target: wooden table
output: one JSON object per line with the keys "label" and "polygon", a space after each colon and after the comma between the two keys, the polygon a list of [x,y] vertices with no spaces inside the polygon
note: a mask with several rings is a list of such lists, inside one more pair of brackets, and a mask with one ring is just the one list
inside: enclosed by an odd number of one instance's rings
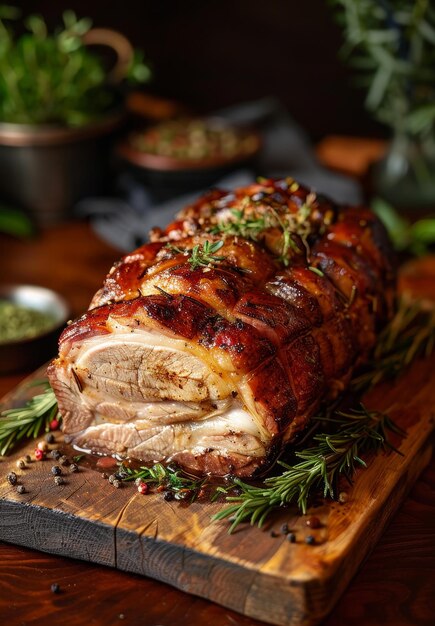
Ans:
{"label": "wooden table", "polygon": [[[157,582],[103,567],[53,556],[6,544],[0,544],[0,623],[13,626],[36,624],[61,624],[65,626],[104,625],[193,626],[207,624],[221,626],[256,626],[260,623]],[[378,626],[432,626],[435,619],[435,461],[425,470],[372,554],[356,576],[323,626]],[[118,252],[98,239],[85,223],[70,223],[55,228],[30,241],[20,241],[0,235],[0,278],[2,282],[38,284],[55,289],[70,302],[73,315],[77,315],[85,309]],[[370,143],[352,144],[352,140],[331,139],[319,146],[320,157],[343,171],[356,145],[365,156],[361,162],[352,161],[353,173],[361,173],[365,163],[382,146]],[[0,397],[15,386],[25,375],[0,376]],[[61,593],[53,594],[49,588],[55,581],[61,586]]]}

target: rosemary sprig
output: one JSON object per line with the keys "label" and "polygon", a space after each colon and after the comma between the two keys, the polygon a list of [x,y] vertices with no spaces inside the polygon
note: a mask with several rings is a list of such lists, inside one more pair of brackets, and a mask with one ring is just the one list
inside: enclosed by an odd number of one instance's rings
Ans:
{"label": "rosemary sprig", "polygon": [[226,258],[225,256],[217,256],[215,253],[219,251],[223,247],[224,243],[222,240],[213,243],[207,239],[203,245],[196,245],[190,250],[180,248],[171,244],[167,244],[167,248],[177,253],[181,253],[189,257],[188,260],[192,270],[202,267],[208,267],[213,266]]}
{"label": "rosemary sprig", "polygon": [[121,463],[118,473],[124,481],[131,481],[139,479],[150,486],[160,488],[164,488],[165,492],[169,493],[177,500],[187,500],[194,501],[208,480],[208,478],[199,478],[191,476],[179,468],[171,465],[165,466],[159,462],[150,467],[140,467],[137,471]]}
{"label": "rosemary sprig", "polygon": [[55,418],[58,410],[56,397],[47,380],[38,382],[38,386],[42,386],[45,388],[43,393],[37,395],[28,401],[24,407],[9,409],[2,412],[0,422],[0,456],[7,455],[18,442],[24,438],[37,438],[42,430],[48,431],[50,422]]}
{"label": "rosemary sprig", "polygon": [[435,311],[424,311],[419,302],[409,303],[403,297],[399,302],[397,311],[393,319],[380,334],[371,360],[361,373],[355,376],[351,382],[351,390],[361,393],[385,380],[394,379],[418,357],[429,357],[435,347]]}
{"label": "rosemary sprig", "polygon": [[337,412],[329,419],[317,418],[331,423],[336,432],[317,433],[313,438],[314,445],[294,454],[301,461],[293,465],[278,462],[285,469],[281,474],[265,479],[263,486],[250,485],[238,479],[233,480],[241,491],[240,495],[230,495],[225,498],[231,504],[213,516],[214,521],[230,518],[232,523],[228,532],[232,533],[240,523],[248,521],[261,527],[272,511],[295,502],[304,515],[307,510],[310,496],[316,491],[322,491],[324,496],[334,497],[336,484],[340,476],[344,476],[350,483],[358,466],[367,466],[361,456],[369,452],[374,453],[387,448],[394,449],[388,439],[387,432],[391,431],[403,436],[404,434],[386,415],[375,411],[370,413],[362,404],[360,409],[347,412]]}

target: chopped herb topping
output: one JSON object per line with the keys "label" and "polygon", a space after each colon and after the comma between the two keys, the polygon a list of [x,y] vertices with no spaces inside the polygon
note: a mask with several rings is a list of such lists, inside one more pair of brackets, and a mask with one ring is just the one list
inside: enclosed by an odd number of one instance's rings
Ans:
{"label": "chopped herb topping", "polygon": [[185,249],[174,246],[171,244],[167,244],[167,248],[178,254],[182,254],[189,257],[188,260],[193,270],[202,267],[208,267],[213,266],[226,258],[225,256],[217,256],[215,253],[219,251],[223,246],[224,244],[223,240],[212,243],[211,241],[206,240],[203,245],[196,245],[190,250]]}

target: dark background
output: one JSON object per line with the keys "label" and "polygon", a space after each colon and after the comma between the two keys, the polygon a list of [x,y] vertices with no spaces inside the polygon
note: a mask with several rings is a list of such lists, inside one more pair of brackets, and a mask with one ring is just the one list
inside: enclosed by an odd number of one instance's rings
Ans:
{"label": "dark background", "polygon": [[154,69],[154,81],[146,88],[152,93],[181,101],[200,114],[234,103],[267,95],[277,96],[286,106],[291,114],[316,140],[326,134],[383,135],[383,129],[372,121],[363,106],[364,93],[353,84],[353,74],[338,57],[342,37],[328,0],[177,0],[58,0],[15,1],[9,3],[20,6],[25,13],[42,13],[51,26],[60,22],[64,8],[73,8],[80,17],[90,16],[96,25],[115,28],[127,35],[136,46],[144,50]]}

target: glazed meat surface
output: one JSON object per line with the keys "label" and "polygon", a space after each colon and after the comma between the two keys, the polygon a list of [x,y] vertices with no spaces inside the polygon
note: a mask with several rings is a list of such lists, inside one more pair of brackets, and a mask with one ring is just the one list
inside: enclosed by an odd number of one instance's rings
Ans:
{"label": "glazed meat surface", "polygon": [[391,314],[394,297],[393,255],[382,224],[368,209],[337,206],[291,180],[269,180],[230,192],[214,190],[187,208],[165,230],[155,229],[151,234],[151,242],[122,258],[110,271],[101,289],[95,294],[87,313],[68,327],[61,336],[59,357],[49,366],[49,378],[58,399],[66,437],[81,449],[151,462],[172,459],[184,467],[200,473],[250,475],[262,470],[307,424],[322,402],[335,397],[347,384],[356,366],[365,360],[375,342],[377,333]]}

